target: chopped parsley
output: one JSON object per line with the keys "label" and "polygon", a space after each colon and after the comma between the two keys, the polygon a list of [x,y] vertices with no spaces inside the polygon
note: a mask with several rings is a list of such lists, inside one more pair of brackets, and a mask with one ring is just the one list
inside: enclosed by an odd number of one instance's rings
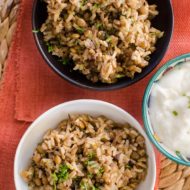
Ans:
{"label": "chopped parsley", "polygon": [[93,152],[92,152],[88,154],[88,158],[89,160],[93,160],[95,158],[96,154]]}
{"label": "chopped parsley", "polygon": [[53,51],[53,47],[48,41],[46,44],[48,48],[48,52],[51,53]]}
{"label": "chopped parsley", "polygon": [[103,28],[103,24],[102,23],[98,23],[95,25],[97,29],[102,29]]}
{"label": "chopped parsley", "polygon": [[80,186],[81,190],[99,190],[99,188],[98,188],[93,185],[88,184],[88,182],[82,180],[80,183]]}
{"label": "chopped parsley", "polygon": [[93,179],[94,174],[90,173],[89,174],[88,172],[87,177],[91,179],[92,177]]}
{"label": "chopped parsley", "polygon": [[69,170],[68,166],[65,164],[63,165],[61,165],[57,174],[57,176],[60,182],[60,180],[67,180],[69,175],[68,169]]}
{"label": "chopped parsley", "polygon": [[99,174],[103,174],[104,172],[104,168],[100,167],[99,172]]}
{"label": "chopped parsley", "polygon": [[150,59],[150,56],[146,56],[144,59],[147,61],[151,60]]}
{"label": "chopped parsley", "polygon": [[185,93],[184,93],[181,95],[187,97],[189,101],[188,100],[188,104],[187,108],[190,109],[190,96],[189,96]]}
{"label": "chopped parsley", "polygon": [[130,170],[131,169],[133,168],[128,164],[127,165],[126,163],[125,168]]}
{"label": "chopped parsley", "polygon": [[83,181],[81,181],[80,184],[80,188],[83,190],[89,190],[89,184],[87,182]]}
{"label": "chopped parsley", "polygon": [[97,3],[96,2],[93,6],[93,8],[97,9],[101,7],[101,5]]}
{"label": "chopped parsley", "polygon": [[81,2],[81,6],[84,6],[87,2],[89,0],[82,0]]}
{"label": "chopped parsley", "polygon": [[53,184],[54,188],[52,189],[56,190],[56,185],[58,181],[58,177],[57,177],[56,173],[52,173],[54,174],[51,174],[51,176],[53,180]]}
{"label": "chopped parsley", "polygon": [[39,33],[40,31],[40,29],[36,29],[31,31],[33,32],[31,33]]}
{"label": "chopped parsley", "polygon": [[116,78],[124,78],[126,76],[123,74],[118,74],[117,73]]}
{"label": "chopped parsley", "polygon": [[92,167],[93,168],[97,168],[98,166],[97,162],[95,161],[87,160],[86,162],[85,160],[85,165],[88,166]]}
{"label": "chopped parsley", "polygon": [[61,62],[63,65],[67,65],[69,63],[69,59],[65,58],[61,59],[58,61]]}
{"label": "chopped parsley", "polygon": [[92,188],[92,190],[99,190],[99,188],[98,188],[93,185]]}
{"label": "chopped parsley", "polygon": [[106,42],[110,43],[109,42],[113,39],[112,38],[110,35],[108,38],[107,36]]}
{"label": "chopped parsley", "polygon": [[79,34],[83,34],[84,33],[84,29],[78,26],[76,27],[75,28]]}
{"label": "chopped parsley", "polygon": [[178,116],[178,112],[174,110],[173,112],[172,112],[174,116]]}
{"label": "chopped parsley", "polygon": [[60,182],[67,180],[69,175],[69,169],[67,165],[65,164],[64,164],[60,166],[58,172],[53,172],[55,173],[51,174],[52,180],[53,178],[54,190],[56,190],[56,185],[59,181]]}

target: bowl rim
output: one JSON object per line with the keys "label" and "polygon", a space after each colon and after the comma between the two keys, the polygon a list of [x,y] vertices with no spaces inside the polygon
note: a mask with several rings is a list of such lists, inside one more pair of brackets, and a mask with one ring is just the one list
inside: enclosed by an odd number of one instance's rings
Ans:
{"label": "bowl rim", "polygon": [[[154,64],[150,69],[147,65],[147,70],[139,74],[141,74],[141,75],[137,77],[135,77],[129,81],[122,82],[121,84],[117,83],[118,82],[111,84],[106,84],[106,86],[100,86],[100,87],[89,85],[91,84],[85,84],[76,80],[72,79],[72,78],[67,76],[54,66],[46,55],[40,43],[40,41],[37,33],[33,33],[33,36],[35,40],[35,42],[39,51],[47,65],[59,76],[63,79],[64,79],[71,84],[72,84],[78,87],[83,87],[81,88],[97,91],[108,91],[120,89],[131,86],[132,85],[140,81],[152,72],[153,72],[156,67],[157,66],[158,66],[160,62],[163,58],[169,48],[170,42],[172,38],[173,34],[174,24],[174,17],[173,8],[171,0],[167,0],[169,5],[171,21],[170,27],[168,33],[168,37],[165,41],[165,48],[161,48],[160,53],[158,57],[154,62]],[[37,2],[39,0],[34,0],[32,10],[32,30],[36,30],[36,22],[35,18]]]}
{"label": "bowl rim", "polygon": [[153,189],[156,183],[156,175],[157,171],[156,160],[156,155],[153,149],[153,147],[144,130],[142,126],[137,120],[135,117],[134,117],[129,113],[120,107],[108,102],[100,100],[92,99],[79,99],[77,100],[73,100],[65,102],[51,108],[42,114],[32,122],[23,134],[17,146],[14,159],[14,182],[16,189],[19,187],[18,181],[16,180],[17,172],[18,158],[22,147],[25,142],[27,137],[35,127],[40,121],[45,119],[47,115],[64,106],[72,105],[78,103],[94,103],[107,106],[114,109],[119,112],[121,112],[128,116],[128,120],[129,120],[133,121],[136,129],[140,128],[139,134],[140,133],[145,137],[146,141],[146,148],[149,149],[152,154],[151,155],[151,159],[149,158],[151,160],[152,164],[152,171],[153,179],[151,183],[151,188]]}
{"label": "bowl rim", "polygon": [[[186,166],[190,166],[190,161],[188,162],[181,160],[183,159],[177,159],[179,158],[175,157],[172,155],[159,144],[153,136],[151,130],[150,131],[151,126],[149,122],[148,123],[149,117],[147,114],[148,112],[148,102],[149,96],[151,92],[151,89],[155,81],[157,80],[161,73],[162,73],[169,67],[173,64],[180,61],[181,60],[183,60],[187,58],[190,58],[190,53],[185,53],[187,54],[183,54],[172,59],[167,62],[161,67],[158,70],[152,77],[149,81],[149,82],[145,90],[144,97],[143,95],[142,108],[142,114],[143,118],[144,126],[146,130],[147,135],[150,140],[156,147],[159,151],[165,155],[165,156],[173,161]],[[168,149],[170,149],[169,147]]]}

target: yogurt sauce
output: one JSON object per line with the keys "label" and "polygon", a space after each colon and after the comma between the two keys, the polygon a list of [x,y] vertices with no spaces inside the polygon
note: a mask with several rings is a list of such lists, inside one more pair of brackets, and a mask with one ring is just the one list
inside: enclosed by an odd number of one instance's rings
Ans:
{"label": "yogurt sauce", "polygon": [[151,95],[149,112],[150,110],[150,119],[154,130],[159,139],[165,144],[165,146],[174,151],[180,151],[185,157],[190,157],[190,62],[189,62],[178,65],[169,71],[153,86]]}

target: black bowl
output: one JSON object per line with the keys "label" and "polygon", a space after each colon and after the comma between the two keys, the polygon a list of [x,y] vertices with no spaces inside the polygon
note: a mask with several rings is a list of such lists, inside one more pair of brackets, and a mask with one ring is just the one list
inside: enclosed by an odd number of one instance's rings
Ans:
{"label": "black bowl", "polygon": [[[170,0],[166,0],[162,1],[158,0],[147,0],[151,4],[156,4],[158,7],[159,15],[155,17],[155,18],[152,22],[153,26],[162,31],[164,31],[164,35],[163,38],[159,39],[156,45],[156,50],[151,56],[150,62],[148,66],[142,70],[142,73],[136,74],[133,79],[127,78],[123,78],[119,80],[113,84],[108,84],[99,82],[97,83],[93,83],[90,81],[83,75],[77,71],[72,71],[73,64],[68,64],[66,65],[60,64],[59,59],[55,56],[51,55],[48,51],[47,47],[43,40],[43,36],[40,32],[34,33],[34,37],[37,45],[43,57],[48,65],[57,73],[63,78],[72,83],[78,86],[96,90],[111,90],[126,87],[140,80],[150,73],[160,62],[164,56],[168,47],[172,35],[173,27],[173,23],[174,21],[172,8]],[[46,4],[41,0],[34,0],[33,9],[33,15],[32,19],[33,23],[33,30],[39,29],[45,21],[47,17]]]}

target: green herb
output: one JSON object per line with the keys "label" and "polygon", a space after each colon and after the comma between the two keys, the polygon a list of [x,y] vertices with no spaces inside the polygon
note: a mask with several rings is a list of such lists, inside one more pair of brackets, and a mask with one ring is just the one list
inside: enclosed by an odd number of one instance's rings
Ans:
{"label": "green herb", "polygon": [[178,116],[178,112],[174,110],[173,112],[172,112],[174,116]]}
{"label": "green herb", "polygon": [[59,169],[58,173],[56,173],[59,181],[66,180],[68,179],[69,173],[69,169],[67,165],[65,164],[63,165],[61,165]]}
{"label": "green herb", "polygon": [[88,182],[82,181],[81,180],[80,185],[81,190],[99,190],[99,188],[98,188],[93,185],[92,186],[87,183]]}
{"label": "green herb", "polygon": [[37,30],[32,30],[33,33],[37,33],[40,32],[40,29],[35,29]]}
{"label": "green herb", "polygon": [[76,29],[78,33],[83,34],[84,33],[84,29],[78,26],[74,28]]}
{"label": "green herb", "polygon": [[97,3],[96,2],[93,6],[93,8],[97,9],[100,8],[101,5]]}
{"label": "green herb", "polygon": [[89,0],[82,0],[81,2],[81,6],[84,6],[87,2]]}
{"label": "green herb", "polygon": [[49,53],[53,51],[53,47],[52,46],[48,46],[48,51]]}
{"label": "green herb", "polygon": [[96,26],[97,29],[102,29],[103,25],[102,23],[97,23]]}
{"label": "green herb", "polygon": [[116,78],[122,78],[126,76],[123,74],[118,74],[117,73]]}
{"label": "green herb", "polygon": [[51,174],[51,176],[53,180],[53,182],[54,190],[56,190],[56,185],[58,181],[58,177],[57,177],[56,173],[52,173],[54,174]]}
{"label": "green herb", "polygon": [[187,96],[187,97],[189,100],[188,105],[188,109],[190,109],[190,96]]}
{"label": "green herb", "polygon": [[88,190],[89,188],[89,184],[87,182],[83,181],[81,181],[80,184],[80,188],[83,190]]}
{"label": "green herb", "polygon": [[95,161],[92,161],[89,160],[85,161],[85,164],[88,166],[92,166],[96,164]]}
{"label": "green herb", "polygon": [[101,141],[106,142],[107,140],[107,139],[103,137],[102,139],[101,137]]}
{"label": "green herb", "polygon": [[111,35],[110,37],[109,35],[106,40],[106,42],[108,42],[109,43],[112,39]]}
{"label": "green herb", "polygon": [[150,56],[146,56],[144,59],[147,61],[151,60],[150,59]]}
{"label": "green herb", "polygon": [[99,188],[98,188],[93,185],[92,188],[92,190],[99,190]]}
{"label": "green herb", "polygon": [[190,109],[190,96],[189,96],[185,93],[183,93],[182,96],[184,96],[188,98],[189,99],[188,104],[188,109]]}
{"label": "green herb", "polygon": [[125,168],[128,169],[132,169],[132,167],[131,166],[127,164],[126,166],[125,164]]}
{"label": "green herb", "polygon": [[85,167],[90,167],[95,169],[98,168],[99,168],[99,164],[95,161],[91,161],[87,160],[83,163],[87,166]]}
{"label": "green herb", "polygon": [[101,174],[105,173],[104,172],[104,168],[100,167],[99,172]]}
{"label": "green herb", "polygon": [[48,41],[46,44],[48,48],[48,52],[51,53],[53,51],[53,47]]}
{"label": "green herb", "polygon": [[62,59],[60,59],[59,62],[60,62],[64,65],[67,65],[69,62],[70,61],[66,58]]}
{"label": "green herb", "polygon": [[90,173],[87,174],[88,178],[91,178],[89,179],[93,178],[94,174]]}
{"label": "green herb", "polygon": [[62,61],[63,65],[65,65],[69,62],[67,61],[69,60],[65,59]]}
{"label": "green herb", "polygon": [[61,165],[58,172],[53,172],[55,173],[51,174],[51,176],[53,180],[54,190],[56,190],[56,184],[60,181],[64,181],[68,179],[69,173],[69,169],[67,165],[65,164],[63,165]]}
{"label": "green herb", "polygon": [[88,154],[88,160],[93,160],[95,158],[96,154],[93,152],[92,152]]}
{"label": "green herb", "polygon": [[93,152],[92,152],[87,155],[88,157],[88,159],[83,163],[87,166],[91,166],[95,164],[96,164],[96,162],[92,160],[95,158],[96,154]]}

